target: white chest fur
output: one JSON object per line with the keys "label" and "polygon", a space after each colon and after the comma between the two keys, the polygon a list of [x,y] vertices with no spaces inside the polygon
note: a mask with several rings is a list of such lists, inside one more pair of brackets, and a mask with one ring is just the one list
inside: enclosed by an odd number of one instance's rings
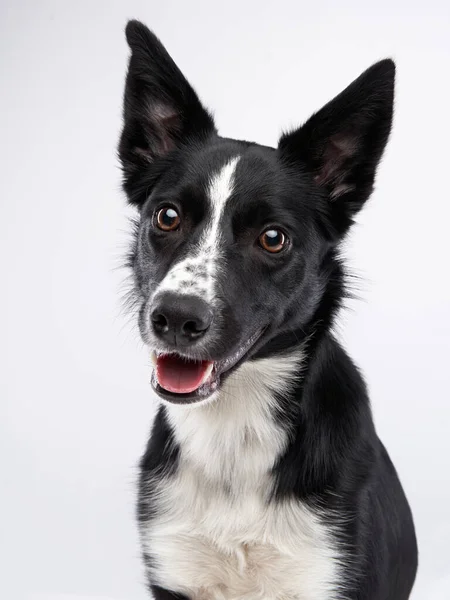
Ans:
{"label": "white chest fur", "polygon": [[336,597],[339,575],[339,558],[332,536],[314,511],[298,501],[267,502],[273,483],[270,471],[276,459],[287,443],[287,433],[278,426],[271,416],[272,389],[285,385],[299,372],[299,354],[281,359],[266,359],[244,365],[228,380],[214,403],[191,408],[169,407],[168,415],[181,449],[179,468],[176,475],[157,482],[156,515],[146,526],[143,537],[144,545],[154,560],[153,581],[160,586],[184,593],[194,600],[331,600]]}

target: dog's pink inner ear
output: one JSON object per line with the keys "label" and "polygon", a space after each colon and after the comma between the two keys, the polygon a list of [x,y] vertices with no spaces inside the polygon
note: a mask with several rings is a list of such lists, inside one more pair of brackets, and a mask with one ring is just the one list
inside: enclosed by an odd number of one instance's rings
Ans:
{"label": "dog's pink inner ear", "polygon": [[358,150],[357,137],[347,134],[335,134],[328,139],[324,147],[322,155],[319,160],[319,167],[315,176],[315,180],[318,185],[328,187],[330,191],[330,197],[335,198],[353,189],[353,186],[346,182],[345,180],[349,170],[349,163],[356,154]]}

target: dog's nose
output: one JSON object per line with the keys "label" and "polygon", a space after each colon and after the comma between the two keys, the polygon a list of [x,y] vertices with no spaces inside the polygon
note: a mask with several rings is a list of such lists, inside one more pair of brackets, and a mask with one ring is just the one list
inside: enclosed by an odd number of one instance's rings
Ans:
{"label": "dog's nose", "polygon": [[175,294],[170,292],[166,292],[158,296],[156,302],[151,311],[151,321],[154,332],[158,337],[176,345],[188,345],[193,343],[203,336],[207,331],[211,324],[213,315],[209,305],[199,297],[195,296]]}

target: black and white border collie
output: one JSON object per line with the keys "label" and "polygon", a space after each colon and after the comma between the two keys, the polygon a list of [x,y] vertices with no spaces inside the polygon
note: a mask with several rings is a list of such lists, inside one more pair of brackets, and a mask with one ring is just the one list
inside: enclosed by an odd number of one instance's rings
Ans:
{"label": "black and white border collie", "polygon": [[161,401],[141,467],[138,513],[143,552],[150,589],[156,600],[407,600],[413,585],[417,566],[417,548],[411,512],[395,470],[374,429],[366,387],[362,375],[331,332],[334,320],[345,294],[344,272],[338,249],[356,215],[372,192],[376,169],[390,133],[393,108],[395,65],[387,59],[372,66],[298,129],[282,135],[276,148],[220,137],[212,117],[158,39],[142,24],[132,20],[125,29],[131,53],[124,97],[124,125],[119,147],[127,198],[140,211],[130,258],[140,330],[153,358],[152,386]]}

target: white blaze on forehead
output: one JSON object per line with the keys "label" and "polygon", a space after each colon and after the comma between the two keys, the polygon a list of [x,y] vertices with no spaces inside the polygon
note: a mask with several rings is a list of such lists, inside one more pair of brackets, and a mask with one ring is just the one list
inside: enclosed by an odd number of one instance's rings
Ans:
{"label": "white blaze on forehead", "polygon": [[215,281],[220,270],[221,253],[220,248],[220,241],[221,235],[220,228],[221,220],[227,201],[233,192],[235,172],[239,157],[233,157],[216,173],[210,178],[207,194],[207,199],[209,203],[208,219],[200,242],[192,249],[191,253],[171,268],[154,293],[153,298],[159,293],[165,291],[172,291],[176,293],[201,296],[209,303],[214,303],[214,295]]}
{"label": "white blaze on forehead", "polygon": [[225,204],[233,191],[235,170],[240,157],[235,157],[225,164],[219,172],[211,178],[208,192],[209,198],[212,204],[212,220],[218,222],[223,212]]}

